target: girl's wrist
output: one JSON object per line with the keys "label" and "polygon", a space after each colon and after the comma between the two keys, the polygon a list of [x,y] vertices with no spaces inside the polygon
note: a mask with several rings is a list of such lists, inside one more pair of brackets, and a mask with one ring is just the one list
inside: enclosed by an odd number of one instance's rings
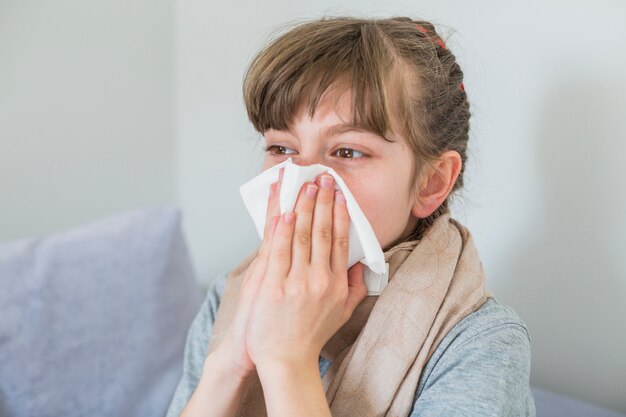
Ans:
{"label": "girl's wrist", "polygon": [[241,368],[236,366],[233,360],[229,355],[228,349],[224,349],[223,343],[214,351],[206,357],[203,367],[203,373],[216,373],[222,377],[235,382],[245,382],[249,380],[254,371]]}
{"label": "girl's wrist", "polygon": [[248,389],[250,379],[243,377],[232,370],[217,350],[206,356],[204,363],[200,379],[189,401],[181,415],[189,416],[212,415],[226,415],[231,416],[236,415],[242,397]]}
{"label": "girl's wrist", "polygon": [[260,361],[256,367],[263,390],[268,415],[305,415],[331,417],[320,373],[318,362],[308,358],[304,360],[287,360],[283,358]]}
{"label": "girl's wrist", "polygon": [[309,357],[287,358],[269,358],[258,361],[256,365],[256,369],[259,375],[260,379],[265,375],[269,374],[278,375],[287,375],[304,371],[308,372],[312,370],[319,372],[319,366],[318,357],[314,358],[310,356]]}

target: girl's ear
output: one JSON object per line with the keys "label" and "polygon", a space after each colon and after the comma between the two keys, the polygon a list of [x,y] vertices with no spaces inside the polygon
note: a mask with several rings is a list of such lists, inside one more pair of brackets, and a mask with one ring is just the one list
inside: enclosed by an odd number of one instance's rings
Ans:
{"label": "girl's ear", "polygon": [[440,158],[426,167],[421,178],[419,178],[416,184],[417,188],[414,193],[414,199],[411,212],[415,217],[422,218],[426,218],[436,210],[448,196],[461,170],[462,162],[460,155],[455,151],[450,150],[443,153]]}

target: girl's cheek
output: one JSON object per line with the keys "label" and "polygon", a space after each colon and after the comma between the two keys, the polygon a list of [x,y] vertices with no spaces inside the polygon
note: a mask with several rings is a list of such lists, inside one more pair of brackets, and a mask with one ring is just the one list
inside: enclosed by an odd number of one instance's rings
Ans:
{"label": "girl's cheek", "polygon": [[262,171],[264,171],[276,165],[283,161],[279,161],[276,157],[266,156],[263,163],[262,167]]}

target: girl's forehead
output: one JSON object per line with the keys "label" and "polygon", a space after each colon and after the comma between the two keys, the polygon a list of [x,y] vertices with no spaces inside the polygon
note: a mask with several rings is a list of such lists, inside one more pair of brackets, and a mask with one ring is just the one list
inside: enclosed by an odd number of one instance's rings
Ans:
{"label": "girl's forehead", "polygon": [[314,128],[322,130],[326,133],[333,133],[342,128],[346,128],[352,125],[353,117],[349,100],[346,104],[345,96],[337,99],[332,96],[324,95],[314,108],[311,116],[309,102],[306,98],[302,101],[290,125],[285,129],[277,129],[271,128],[266,131],[271,133],[280,132],[286,132],[295,135],[300,129],[310,129]]}
{"label": "girl's forehead", "polygon": [[[405,141],[392,125],[389,131],[382,136],[370,126],[354,117],[354,111],[356,111],[356,105],[353,101],[352,89],[344,83],[336,82],[321,94],[315,106],[311,107],[311,97],[303,95],[298,105],[297,111],[293,112],[294,116],[289,125],[284,129],[269,128],[263,133],[273,135],[284,133],[294,136],[299,136],[311,131],[316,131],[322,139],[348,132],[356,132],[364,136],[370,136],[379,138],[388,142]],[[389,120],[393,124],[395,120]]]}

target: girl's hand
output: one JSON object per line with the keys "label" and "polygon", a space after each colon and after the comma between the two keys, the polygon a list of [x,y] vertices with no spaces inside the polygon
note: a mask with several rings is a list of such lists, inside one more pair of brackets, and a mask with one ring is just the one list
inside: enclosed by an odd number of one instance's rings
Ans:
{"label": "girl's hand", "polygon": [[333,177],[323,173],[315,183],[305,183],[300,191],[294,213],[283,213],[276,227],[269,252],[267,268],[253,304],[247,326],[247,344],[249,357],[256,365],[277,362],[295,364],[313,361],[317,363],[322,347],[350,317],[356,307],[365,297],[367,293],[363,275],[364,266],[358,263],[348,271],[349,217],[344,196],[339,190],[335,195]]}
{"label": "girl's hand", "polygon": [[231,326],[216,351],[229,368],[242,378],[247,378],[255,369],[255,365],[248,354],[246,346],[246,331],[248,319],[255,295],[264,276],[268,262],[272,237],[280,214],[278,197],[284,168],[280,168],[278,181],[271,185],[267,208],[266,221],[263,238],[258,252],[246,271],[246,276],[242,279],[240,294],[235,313]]}

